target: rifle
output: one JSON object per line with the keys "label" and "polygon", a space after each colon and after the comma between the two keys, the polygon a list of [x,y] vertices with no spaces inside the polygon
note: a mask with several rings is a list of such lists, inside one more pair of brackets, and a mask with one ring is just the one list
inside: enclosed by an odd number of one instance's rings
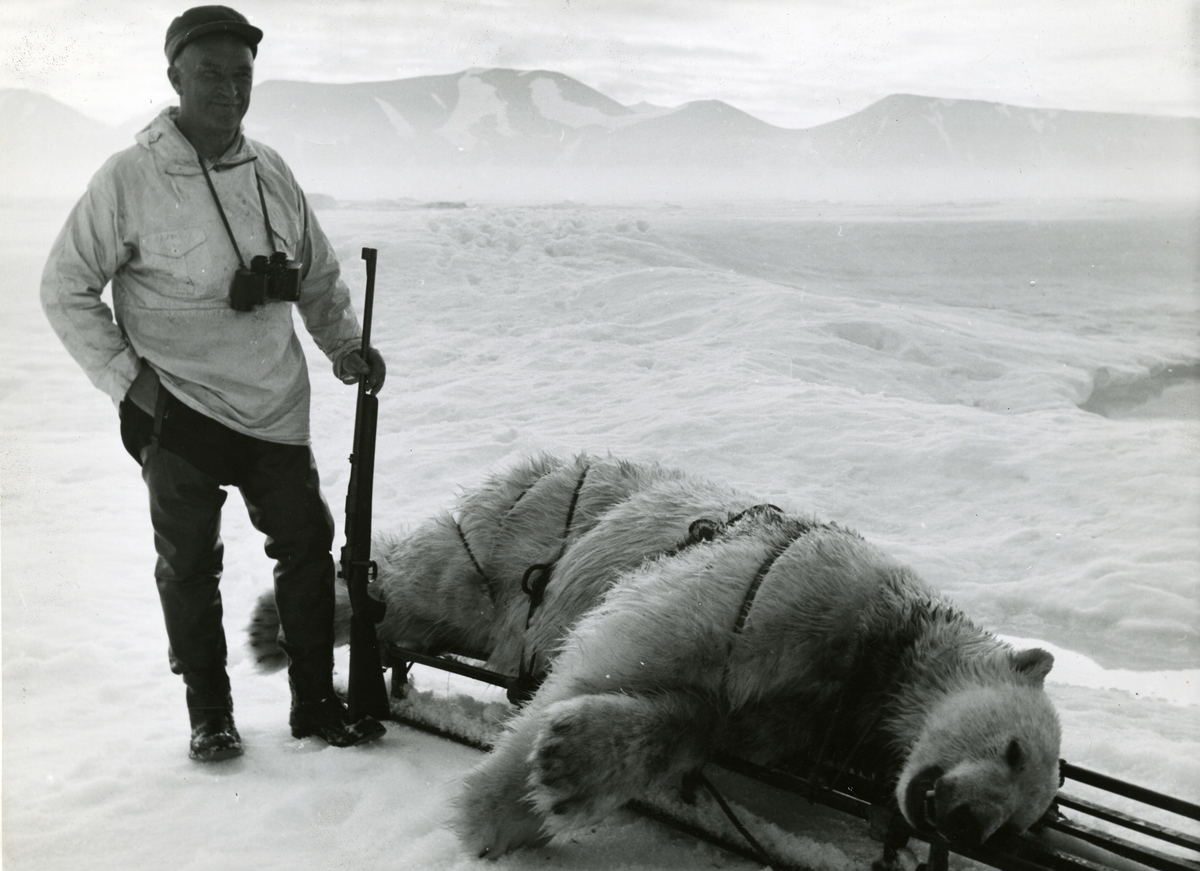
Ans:
{"label": "rifle", "polygon": [[[375,628],[386,612],[386,603],[372,598],[367,591],[368,583],[377,575],[377,565],[371,558],[371,514],[378,399],[368,391],[367,380],[364,376],[359,383],[352,453],[350,457],[351,471],[346,501],[345,520],[346,543],[341,552],[339,576],[347,583],[352,610],[350,648],[348,704],[350,713],[355,718],[368,715],[381,719],[391,716]],[[366,261],[367,281],[363,313],[362,358],[368,360],[377,250],[363,247],[362,258]]]}

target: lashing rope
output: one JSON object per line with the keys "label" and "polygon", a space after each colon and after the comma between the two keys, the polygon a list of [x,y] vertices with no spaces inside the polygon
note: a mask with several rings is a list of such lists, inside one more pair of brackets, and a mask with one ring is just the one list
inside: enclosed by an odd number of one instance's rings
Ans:
{"label": "lashing rope", "polygon": [[[475,556],[463,530],[459,520],[453,518],[457,534],[470,560],[473,567],[483,582],[490,601],[494,608],[498,602],[497,586],[492,580]],[[522,490],[516,497],[503,518],[501,519],[493,536],[493,545],[500,532],[507,517],[530,489],[543,479],[547,473],[542,473],[537,479]]]}
{"label": "lashing rope", "polygon": [[[780,557],[800,538],[812,529],[811,524],[800,522],[793,526],[791,533],[783,543],[772,550],[761,564],[747,588],[731,633],[729,654],[731,658],[736,637],[741,634],[751,610],[756,596],[765,578]],[[774,869],[767,852],[737,816],[718,790],[701,772],[697,771],[693,776],[712,796],[729,821],[758,855],[758,860],[768,867]],[[772,505],[751,507],[729,521],[730,525],[748,515],[764,514],[771,511],[783,517],[782,511]],[[726,686],[730,676],[730,665],[728,659],[721,683],[721,696],[727,696]]]}
{"label": "lashing rope", "polygon": [[[590,467],[585,464],[576,483],[567,512],[562,539],[557,555],[550,561],[532,565],[524,572],[521,583],[521,589],[529,598],[529,606],[525,623],[525,633],[530,629],[534,615],[544,601],[545,590],[551,578],[554,568],[565,552],[579,498]],[[507,694],[508,700],[517,705],[523,705],[536,693],[544,677],[535,673],[533,669],[537,654],[532,650],[526,658],[525,641],[523,636],[518,674]]]}
{"label": "lashing rope", "polygon": [[470,560],[473,567],[484,583],[484,587],[493,606],[497,604],[496,594],[493,583],[476,558],[462,528],[460,523],[455,519],[455,527],[460,540]]}
{"label": "lashing rope", "polygon": [[768,852],[740,819],[714,784],[705,776],[701,770],[697,770],[686,775],[686,779],[690,784],[685,784],[685,792],[693,783],[703,786],[708,792],[729,821],[750,847],[752,852],[756,854],[755,861],[759,862],[772,871],[776,871],[776,865],[772,863]]}

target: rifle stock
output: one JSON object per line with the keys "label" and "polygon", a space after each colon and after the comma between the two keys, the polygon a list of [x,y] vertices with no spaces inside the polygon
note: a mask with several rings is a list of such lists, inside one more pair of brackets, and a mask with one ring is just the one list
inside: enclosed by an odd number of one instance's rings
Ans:
{"label": "rifle stock", "polygon": [[[346,501],[346,543],[342,550],[340,575],[347,584],[352,609],[348,701],[350,713],[355,717],[367,715],[382,719],[391,715],[375,627],[384,616],[386,604],[369,596],[368,585],[378,569],[371,557],[371,520],[378,399],[369,392],[365,376],[359,383],[353,446],[350,458],[351,472]],[[364,248],[361,254],[367,265],[367,283],[363,314],[362,358],[368,360],[374,289],[376,249]]]}

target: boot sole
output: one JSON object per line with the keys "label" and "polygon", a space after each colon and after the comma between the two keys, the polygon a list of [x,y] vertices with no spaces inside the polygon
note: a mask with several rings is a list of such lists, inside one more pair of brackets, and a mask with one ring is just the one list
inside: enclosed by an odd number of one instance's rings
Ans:
{"label": "boot sole", "polygon": [[189,757],[194,761],[203,763],[224,761],[242,756],[244,753],[244,749],[240,747],[232,747],[214,751],[211,753],[202,755],[189,753]]}
{"label": "boot sole", "polygon": [[299,729],[292,729],[292,733],[293,738],[300,739],[315,737],[325,741],[329,746],[344,747],[358,746],[377,739],[386,734],[386,728],[380,724],[380,730],[365,734],[357,740],[347,744],[336,744],[330,741],[320,734],[317,730]]}

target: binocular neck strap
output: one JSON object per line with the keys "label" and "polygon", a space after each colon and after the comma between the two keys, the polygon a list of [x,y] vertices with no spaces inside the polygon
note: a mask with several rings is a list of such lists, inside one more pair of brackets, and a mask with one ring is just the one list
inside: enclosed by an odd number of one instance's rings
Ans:
{"label": "binocular neck strap", "polygon": [[[202,157],[197,159],[208,186],[223,224],[234,250],[240,266],[246,269],[246,264],[243,258],[208,170]],[[274,240],[274,234],[270,223],[261,180],[257,172],[257,168],[253,167],[258,192],[268,241],[271,246],[273,253],[277,251]]]}
{"label": "binocular neck strap", "polygon": [[268,211],[260,176],[257,172],[257,167],[253,166],[254,173],[267,235],[267,239],[272,248],[272,253],[276,253],[277,249],[275,243],[273,230],[270,223]]}

